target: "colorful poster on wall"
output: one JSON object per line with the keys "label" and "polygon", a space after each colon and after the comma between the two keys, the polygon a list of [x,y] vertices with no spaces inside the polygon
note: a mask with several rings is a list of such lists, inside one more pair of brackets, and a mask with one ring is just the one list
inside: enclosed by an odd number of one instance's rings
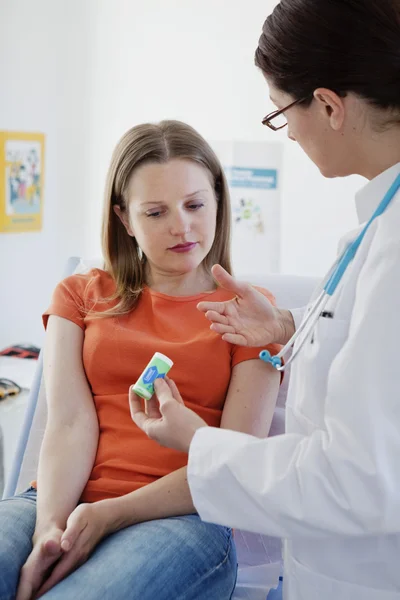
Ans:
{"label": "colorful poster on wall", "polygon": [[214,142],[213,146],[223,164],[229,185],[232,205],[232,254],[234,273],[240,277],[253,277],[268,273],[276,273],[280,271],[281,217],[280,186],[283,149],[282,143],[258,142]]}
{"label": "colorful poster on wall", "polygon": [[0,131],[0,233],[9,233],[39,231],[42,227],[43,203],[44,171],[44,152],[45,138],[43,134],[32,133]]}

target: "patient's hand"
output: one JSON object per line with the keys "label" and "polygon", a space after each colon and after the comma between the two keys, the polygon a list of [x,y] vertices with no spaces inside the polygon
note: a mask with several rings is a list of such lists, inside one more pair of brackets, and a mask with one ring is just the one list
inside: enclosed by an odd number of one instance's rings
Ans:
{"label": "patient's hand", "polygon": [[86,562],[102,538],[110,533],[107,505],[107,501],[101,501],[90,504],[81,504],[72,512],[67,521],[66,529],[62,534],[60,543],[62,554],[51,573],[46,579],[38,591],[35,597],[38,598],[79,567]]}
{"label": "patient's hand", "polygon": [[34,535],[33,542],[33,548],[26,562],[21,570],[19,583],[16,598],[16,600],[30,600],[35,597],[36,593],[48,575],[49,570],[62,555],[61,542],[63,531],[59,528],[55,526],[40,535]]}
{"label": "patient's hand", "polygon": [[156,396],[146,403],[146,413],[142,408],[142,402],[131,387],[129,398],[132,419],[150,438],[165,446],[184,452],[188,452],[193,437],[197,429],[207,426],[206,422],[194,412],[186,407],[174,382],[168,378],[164,379],[157,379],[154,384]]}

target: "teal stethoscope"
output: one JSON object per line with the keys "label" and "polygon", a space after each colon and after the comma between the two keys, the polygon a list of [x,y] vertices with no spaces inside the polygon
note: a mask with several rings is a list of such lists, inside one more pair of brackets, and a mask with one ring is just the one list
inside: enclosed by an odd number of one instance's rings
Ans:
{"label": "teal stethoscope", "polygon": [[[290,365],[300,352],[313,330],[330,297],[333,295],[344,275],[349,265],[352,261],[365,235],[373,221],[384,212],[400,188],[400,174],[399,174],[381,202],[361,232],[357,237],[345,250],[334,265],[332,273],[328,278],[321,292],[309,310],[299,328],[288,342],[276,356],[272,356],[268,350],[263,350],[259,356],[265,362],[270,364],[279,371],[283,371]],[[290,357],[283,363],[283,358],[288,354],[296,342],[296,345]]]}

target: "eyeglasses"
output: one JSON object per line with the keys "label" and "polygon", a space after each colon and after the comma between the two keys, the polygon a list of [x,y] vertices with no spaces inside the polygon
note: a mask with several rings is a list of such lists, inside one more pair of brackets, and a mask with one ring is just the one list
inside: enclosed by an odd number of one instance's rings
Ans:
{"label": "eyeglasses", "polygon": [[[277,131],[287,126],[287,120],[284,113],[289,109],[294,106],[298,104],[303,102],[309,98],[309,96],[296,100],[284,108],[279,110],[276,110],[270,113],[262,120],[262,124],[268,127],[273,131]],[[275,122],[273,125],[271,122],[273,119]]]}

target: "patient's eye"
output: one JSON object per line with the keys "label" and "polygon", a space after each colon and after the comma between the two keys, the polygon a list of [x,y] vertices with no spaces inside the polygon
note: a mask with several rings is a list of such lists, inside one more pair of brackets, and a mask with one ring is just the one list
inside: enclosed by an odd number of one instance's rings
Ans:
{"label": "patient's eye", "polygon": [[160,217],[163,213],[164,211],[161,209],[153,209],[146,212],[146,214],[147,217],[152,217],[156,218]]}
{"label": "patient's eye", "polygon": [[[153,218],[160,218],[165,214],[167,209],[163,207],[154,207],[145,212],[145,216]],[[202,208],[206,204],[202,201],[198,200],[196,201],[192,200],[186,204],[186,208],[191,211],[197,211]]]}
{"label": "patient's eye", "polygon": [[189,209],[195,211],[199,209],[204,206],[204,203],[202,202],[192,202],[188,205],[187,205]]}

